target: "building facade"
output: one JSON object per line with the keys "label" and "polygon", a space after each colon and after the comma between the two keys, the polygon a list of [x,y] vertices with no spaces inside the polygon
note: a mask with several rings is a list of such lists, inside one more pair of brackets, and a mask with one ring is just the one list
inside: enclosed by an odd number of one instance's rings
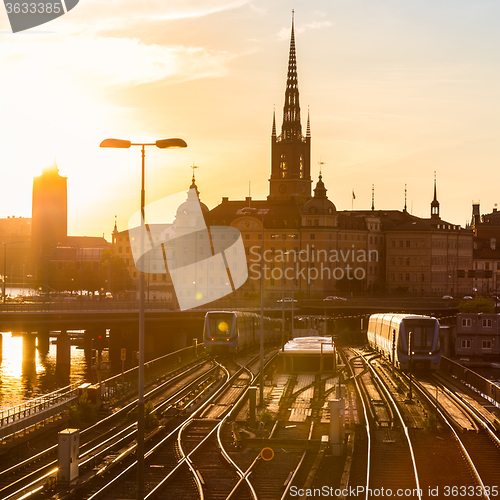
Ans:
{"label": "building facade", "polygon": [[474,233],[474,268],[472,273],[473,279],[473,287],[479,293],[485,295],[500,295],[500,214],[496,206],[491,213],[480,216],[480,208],[479,204],[473,204],[473,214],[471,227]]}
{"label": "building facade", "polygon": [[[416,217],[408,212],[405,205],[404,210],[375,210],[373,198],[371,210],[339,210],[328,196],[321,170],[314,183],[311,171],[311,120],[308,112],[304,135],[301,117],[294,24],[292,19],[288,64],[281,128],[278,132],[275,111],[272,117],[269,193],[266,200],[244,199],[235,201],[223,196],[220,204],[204,213],[207,226],[232,226],[241,232],[247,258],[250,278],[232,297],[257,297],[260,292],[260,279],[262,275],[265,298],[297,297],[324,298],[329,295],[380,294],[384,293],[422,296],[467,295],[473,292],[473,232],[441,219],[436,180],[434,178],[434,196],[431,202],[429,218]],[[124,230],[113,235],[114,251],[125,260],[132,278],[138,279],[127,234]],[[172,286],[168,275],[160,275],[152,271],[149,280]]]}

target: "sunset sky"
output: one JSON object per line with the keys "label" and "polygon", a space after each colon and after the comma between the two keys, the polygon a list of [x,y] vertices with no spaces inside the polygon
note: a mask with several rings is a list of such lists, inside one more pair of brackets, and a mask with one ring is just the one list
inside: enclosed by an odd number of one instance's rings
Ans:
{"label": "sunset sky", "polygon": [[356,195],[354,209],[370,209],[373,183],[376,209],[403,209],[405,182],[408,190],[408,208],[416,215],[428,217],[433,193],[433,175],[436,170],[442,218],[463,225],[470,218],[472,201],[480,201],[483,214],[500,201],[500,29],[500,3],[496,0],[307,0],[148,0],[83,0],[65,16],[28,31],[12,34],[4,6],[0,5],[0,216],[31,216],[32,179],[56,159],[62,175],[68,176],[68,234],[110,237],[116,213],[120,230],[125,229],[129,218],[140,207],[140,149],[108,150],[98,148],[101,140],[110,137],[136,140],[182,137],[190,146],[183,150],[148,149],[146,155],[147,203],[189,188],[193,161],[202,201],[212,208],[225,196],[237,200],[248,195],[250,181],[252,198],[267,197],[270,168],[270,138],[274,106],[280,130],[286,79],[292,8],[295,12],[298,76],[304,134],[308,107],[311,118],[313,180],[317,178],[319,161],[323,161],[323,176],[329,196],[339,210],[350,210],[352,189]]}

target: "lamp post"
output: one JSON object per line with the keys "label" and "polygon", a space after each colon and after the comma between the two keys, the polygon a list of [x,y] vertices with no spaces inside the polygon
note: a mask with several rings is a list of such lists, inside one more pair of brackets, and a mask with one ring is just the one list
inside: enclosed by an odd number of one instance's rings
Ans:
{"label": "lamp post", "polygon": [[[139,279],[139,293],[140,297],[139,310],[139,344],[138,348],[139,352],[138,367],[138,420],[137,443],[137,500],[143,500],[144,496],[144,432],[145,428],[144,401],[144,354],[145,326],[145,302],[144,298],[145,288],[144,272],[140,272]],[[129,140],[111,139],[106,139],[100,143],[100,147],[119,148],[129,148],[132,146],[140,146],[142,158],[141,183],[141,201],[140,205],[141,217],[141,236],[140,241],[141,257],[144,251],[145,215],[145,146],[155,146],[161,149],[167,149],[184,148],[188,146],[183,139],[175,138],[158,140],[153,143],[133,143]]]}
{"label": "lamp post", "polygon": [[413,402],[412,400],[413,396],[412,391],[412,358],[413,352],[412,335],[412,331],[410,330],[408,334],[408,343],[409,365],[409,387],[408,402]]}
{"label": "lamp post", "polygon": [[263,300],[264,288],[263,263],[264,257],[264,216],[268,213],[269,209],[264,209],[258,210],[252,207],[246,207],[241,210],[241,212],[247,215],[261,215],[262,233],[260,259],[260,269],[261,273],[260,280],[260,306],[261,310],[260,325],[260,383],[259,406],[264,407],[264,323],[264,304]]}

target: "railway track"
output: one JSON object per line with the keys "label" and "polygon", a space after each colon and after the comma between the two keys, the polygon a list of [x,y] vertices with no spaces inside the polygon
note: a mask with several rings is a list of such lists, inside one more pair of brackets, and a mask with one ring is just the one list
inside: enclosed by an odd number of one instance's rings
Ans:
{"label": "railway track", "polygon": [[[159,429],[153,437],[147,441],[145,481],[146,498],[207,498],[207,488],[208,470],[203,470],[204,476],[194,463],[196,457],[206,453],[213,454],[218,448],[213,444],[217,436],[217,430],[238,400],[244,397],[250,383],[255,380],[255,376],[247,369],[242,367],[234,373],[234,364],[231,368],[233,375],[224,367],[225,378],[206,400],[188,401],[183,413],[170,420],[170,426]],[[112,477],[103,478],[102,484],[95,480],[89,483],[89,488],[82,487],[71,497],[81,499],[115,499],[136,498],[135,481],[136,460],[132,457],[128,460],[124,460],[113,468]],[[220,490],[225,488],[222,482],[218,481],[216,486]],[[208,464],[215,456],[203,461]],[[216,419],[211,416],[212,412],[217,414]],[[232,476],[237,481],[237,473]]]}
{"label": "railway track", "polygon": [[371,498],[370,492],[395,491],[410,491],[420,499],[420,483],[413,450],[406,424],[393,394],[376,374],[370,363],[377,355],[366,355],[358,351],[353,351],[355,356],[347,356],[359,392],[361,396],[366,423],[366,475],[352,475],[350,486],[362,489],[366,499]]}
{"label": "railway track", "polygon": [[[373,353],[369,354],[356,351],[357,358],[350,356],[353,375],[363,400],[364,413],[367,424],[366,433],[362,442],[366,440],[366,456],[359,461],[365,464],[366,478],[354,474],[351,485],[364,486],[366,498],[371,498],[370,490],[385,488],[394,491],[403,488],[410,490],[414,498],[465,496],[488,499],[498,496],[499,477],[497,465],[500,461],[500,444],[494,430],[487,430],[488,424],[475,415],[443,386],[441,386],[441,404],[436,406],[435,388],[438,383],[434,380],[431,384],[412,379],[412,388],[419,396],[412,401],[408,401],[409,379],[407,375],[398,372],[393,378],[390,368]],[[399,419],[387,425],[385,440],[380,420],[375,417],[380,414],[379,401],[367,398],[367,394],[372,394],[371,383],[363,384],[368,373],[358,365],[363,358],[372,375],[378,382],[374,384],[382,388]],[[403,486],[404,477],[408,474],[410,460],[412,464],[412,485]],[[406,447],[403,446],[403,439],[392,439],[398,431],[401,438],[403,430],[406,437]],[[444,402],[444,394],[448,391],[447,398],[454,399],[454,407],[451,400]]]}
{"label": "railway track", "polygon": [[[500,495],[500,475],[497,467],[500,462],[500,440],[499,433],[488,418],[473,405],[470,398],[466,398],[460,389],[448,387],[439,376],[434,375],[430,377],[425,377],[417,381],[418,389],[431,405],[432,403],[437,411],[443,414],[443,419],[447,420],[449,426],[454,428],[455,432],[453,434],[457,443],[461,450],[461,455],[474,476],[474,483],[456,486],[465,486],[474,492],[474,496],[478,496],[479,489],[483,490],[485,498],[494,498]],[[474,430],[463,430],[461,419],[454,420],[452,415],[446,414],[446,407],[443,403],[443,398],[455,404],[470,420],[474,426]],[[436,397],[435,389],[439,391],[441,397]]]}
{"label": "railway track", "polygon": [[[80,447],[79,460],[79,473],[83,477],[111,456],[119,454],[121,450],[135,442],[136,432],[136,421],[129,421],[136,407],[136,400],[128,404],[113,414],[101,420],[92,426],[82,430],[80,434],[82,443]],[[0,473],[0,497],[4,500],[13,500],[17,498],[34,496],[55,485],[55,477],[57,473],[57,445],[52,445],[38,453],[14,465],[3,464],[4,468]],[[158,383],[156,387],[147,393],[146,397],[153,400],[161,395],[164,402],[156,407],[156,412],[160,413],[173,406],[181,407],[186,394],[193,390],[197,392],[213,376],[217,368],[203,362],[191,367],[183,373],[178,374]]]}

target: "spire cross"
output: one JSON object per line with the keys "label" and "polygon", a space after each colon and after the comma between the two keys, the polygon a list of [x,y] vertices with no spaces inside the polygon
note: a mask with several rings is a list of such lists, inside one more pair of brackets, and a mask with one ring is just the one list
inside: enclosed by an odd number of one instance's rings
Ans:
{"label": "spire cross", "polygon": [[322,165],[323,165],[326,163],[320,160],[318,163],[320,168],[319,170],[319,174],[321,177],[322,173]]}
{"label": "spire cross", "polygon": [[200,168],[197,166],[196,167],[193,161],[193,165],[189,168],[192,168],[193,172],[192,180],[194,183],[195,179],[195,172],[194,172],[196,168]]}

